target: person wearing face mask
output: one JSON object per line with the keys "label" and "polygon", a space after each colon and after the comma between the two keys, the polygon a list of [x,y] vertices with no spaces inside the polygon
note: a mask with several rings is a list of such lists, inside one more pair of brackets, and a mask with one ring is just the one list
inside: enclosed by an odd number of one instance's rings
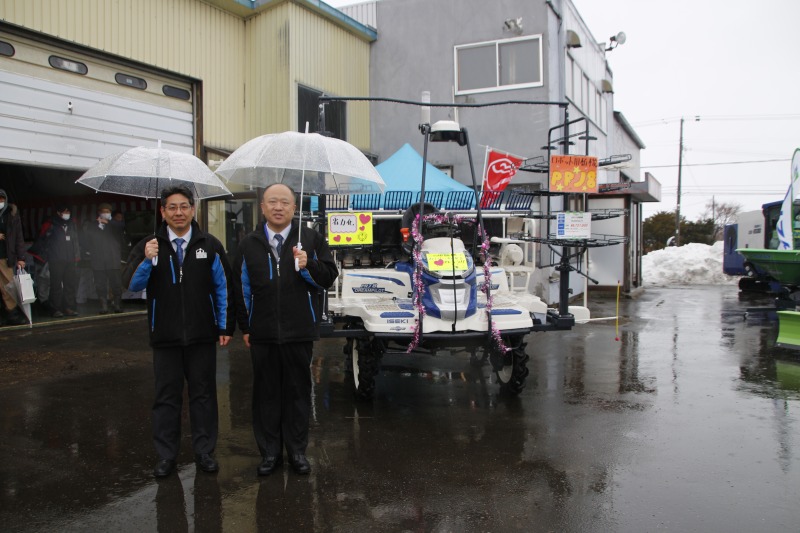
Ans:
{"label": "person wearing face mask", "polygon": [[85,244],[94,276],[95,287],[100,304],[99,314],[107,314],[109,310],[109,292],[111,296],[111,310],[116,313],[122,312],[121,303],[122,286],[121,281],[121,244],[122,234],[121,227],[117,224],[112,223],[112,212],[111,205],[107,203],[101,203],[98,207],[96,220],[86,227],[84,235]]}
{"label": "person wearing face mask", "polygon": [[20,216],[17,206],[9,203],[6,192],[0,188],[0,296],[2,296],[2,307],[5,317],[0,316],[0,320],[10,325],[20,325],[29,323],[17,306],[16,297],[6,292],[6,287],[13,279],[16,269],[25,267],[25,245]]}
{"label": "person wearing face mask", "polygon": [[76,294],[78,282],[77,263],[80,259],[80,251],[76,227],[71,218],[71,213],[68,205],[62,204],[56,208],[57,213],[52,217],[51,224],[46,241],[47,256],[50,270],[50,291],[49,300],[53,317],[59,318],[65,316],[77,316]]}

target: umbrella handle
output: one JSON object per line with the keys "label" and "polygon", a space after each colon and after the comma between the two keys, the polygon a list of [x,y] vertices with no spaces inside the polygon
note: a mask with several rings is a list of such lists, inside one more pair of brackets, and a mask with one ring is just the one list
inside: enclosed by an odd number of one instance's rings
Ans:
{"label": "umbrella handle", "polygon": [[[295,264],[295,269],[298,273],[300,270],[299,264],[299,260],[298,258],[294,258]],[[299,240],[296,247],[298,250],[302,250],[302,244]]]}

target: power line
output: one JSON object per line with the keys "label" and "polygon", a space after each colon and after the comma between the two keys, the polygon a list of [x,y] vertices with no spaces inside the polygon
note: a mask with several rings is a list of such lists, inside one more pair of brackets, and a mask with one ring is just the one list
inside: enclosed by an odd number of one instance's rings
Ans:
{"label": "power line", "polygon": [[[760,191],[757,193],[750,191],[732,192],[724,190],[696,191],[687,191],[685,190],[681,192],[683,196],[709,196],[713,195],[722,197],[729,196],[780,196],[785,194],[786,190],[778,191]],[[675,192],[661,192],[667,196],[674,196]]]}
{"label": "power line", "polygon": [[[727,162],[702,163],[688,164],[683,164],[684,167],[703,166],[737,165],[744,164],[766,163],[777,162],[787,162],[792,160],[790,159],[767,159],[765,160],[735,161]],[[674,168],[680,166],[676,164],[672,164],[668,165],[643,165],[639,168],[645,169],[646,168]]]}
{"label": "power line", "polygon": [[[773,121],[800,120],[800,114],[782,114],[778,115],[698,115],[694,117],[698,118],[702,121]],[[687,117],[664,117],[666,118],[653,119],[632,124],[635,128],[644,127],[673,123]]]}

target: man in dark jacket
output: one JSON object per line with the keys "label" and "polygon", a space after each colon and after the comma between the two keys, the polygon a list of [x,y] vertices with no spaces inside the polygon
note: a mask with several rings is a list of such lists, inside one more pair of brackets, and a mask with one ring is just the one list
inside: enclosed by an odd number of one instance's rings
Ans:
{"label": "man in dark jacket", "polygon": [[122,312],[120,301],[122,292],[121,279],[121,251],[122,227],[112,219],[110,203],[101,203],[98,208],[96,221],[85,228],[84,239],[93,273],[95,287],[100,304],[99,314],[105,314],[109,312],[108,299],[109,291],[112,295],[111,307],[116,314]]}
{"label": "man in dark jacket", "polygon": [[16,295],[9,294],[6,290],[6,286],[13,281],[16,269],[25,268],[25,244],[22,229],[21,219],[16,205],[9,203],[6,192],[0,188],[0,293],[3,305],[2,310],[6,315],[4,321],[10,325],[20,325],[29,323],[24,315],[17,307]]}
{"label": "man in dark jacket", "polygon": [[80,251],[77,231],[74,222],[70,220],[71,214],[69,207],[63,203],[56,208],[57,214],[52,217],[45,244],[50,273],[50,294],[48,298],[54,317],[77,316],[76,294],[78,285],[77,263],[80,259]]}
{"label": "man in dark jacket", "polygon": [[216,472],[220,468],[213,456],[218,434],[218,414],[216,384],[216,341],[226,347],[234,331],[235,310],[230,268],[223,245],[212,235],[202,231],[194,220],[195,210],[193,193],[183,185],[164,189],[161,194],[161,212],[164,223],[156,234],[145,238],[134,247],[129,257],[123,280],[131,292],[146,289],[150,340],[154,358],[155,398],[153,409],[153,439],[159,459],[154,470],[155,477],[166,477],[174,470],[179,449],[184,376],[188,384],[192,444],[198,468],[206,472]]}
{"label": "man in dark jacket", "polygon": [[264,191],[261,206],[266,222],[244,238],[238,248],[234,270],[241,296],[238,300],[238,321],[244,335],[245,344],[250,347],[254,374],[253,397],[253,426],[256,440],[262,459],[257,471],[259,475],[269,475],[282,464],[284,446],[293,469],[300,474],[309,474],[310,466],[306,457],[311,403],[311,368],[313,341],[318,340],[322,295],[333,283],[339,273],[324,237],[309,227],[302,227],[301,245],[298,245],[298,228],[292,221],[296,203],[294,190],[282,184],[273,184]]}

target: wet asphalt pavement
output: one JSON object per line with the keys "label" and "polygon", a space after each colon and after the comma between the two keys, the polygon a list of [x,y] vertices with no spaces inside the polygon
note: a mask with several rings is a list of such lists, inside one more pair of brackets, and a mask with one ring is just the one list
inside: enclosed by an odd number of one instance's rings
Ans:
{"label": "wet asphalt pavement", "polygon": [[[800,519],[800,355],[774,346],[778,326],[756,313],[745,319],[746,308],[770,304],[768,299],[741,299],[734,286],[648,289],[638,300],[622,300],[618,342],[613,320],[578,326],[570,332],[537,333],[528,337],[531,374],[519,399],[501,397],[489,368],[471,369],[466,356],[386,356],[373,403],[354,401],[339,340],[318,342],[313,365],[314,406],[309,453],[312,475],[299,477],[285,467],[270,478],[257,478],[255,468],[259,459],[250,428],[250,361],[239,334],[230,349],[219,349],[220,438],[216,453],[222,469],[216,476],[195,471],[188,434],[183,435],[179,474],[157,483],[150,474],[156,458],[150,440],[151,366],[143,315],[54,327],[0,332],[0,366],[6,378],[0,384],[0,529],[7,531],[229,531],[413,531],[417,532],[592,531],[644,532],[649,531],[799,531]],[[600,300],[591,306],[595,317],[615,314],[614,300]]]}

